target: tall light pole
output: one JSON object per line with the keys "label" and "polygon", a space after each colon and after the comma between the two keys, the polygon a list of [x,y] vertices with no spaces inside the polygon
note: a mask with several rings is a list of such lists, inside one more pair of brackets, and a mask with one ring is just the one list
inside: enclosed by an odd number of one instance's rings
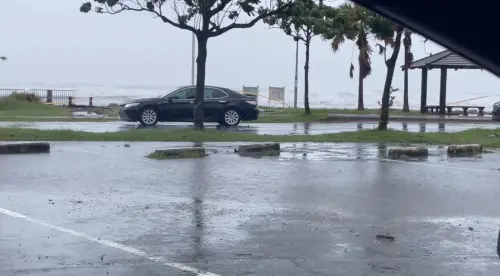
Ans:
{"label": "tall light pole", "polygon": [[295,64],[295,73],[294,92],[294,108],[297,108],[297,104],[298,88],[298,56],[299,40],[298,36],[294,36],[293,38],[296,43],[296,47]]}
{"label": "tall light pole", "polygon": [[195,55],[196,57],[196,51],[195,47],[196,43],[196,38],[194,33],[192,33],[192,46],[191,69],[191,85],[195,85],[195,66],[196,60]]}

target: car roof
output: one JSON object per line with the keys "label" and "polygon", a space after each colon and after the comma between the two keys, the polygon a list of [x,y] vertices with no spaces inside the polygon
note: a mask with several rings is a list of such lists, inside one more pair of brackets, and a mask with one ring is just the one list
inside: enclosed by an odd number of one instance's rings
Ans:
{"label": "car roof", "polygon": [[[224,87],[208,85],[205,85],[205,88],[215,88],[224,90],[228,90],[233,91],[233,89],[231,89]],[[183,88],[194,88],[197,86],[195,85],[186,85],[184,86],[179,86],[178,89]]]}

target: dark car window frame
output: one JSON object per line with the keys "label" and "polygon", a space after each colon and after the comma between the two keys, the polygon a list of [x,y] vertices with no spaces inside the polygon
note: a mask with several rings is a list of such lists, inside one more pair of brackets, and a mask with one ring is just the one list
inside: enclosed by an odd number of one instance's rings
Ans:
{"label": "dark car window frame", "polygon": [[229,94],[223,90],[219,88],[215,87],[205,87],[205,89],[209,88],[210,89],[217,90],[225,94],[225,96],[223,97],[213,98],[209,98],[205,97],[205,99],[224,99],[229,97]]}

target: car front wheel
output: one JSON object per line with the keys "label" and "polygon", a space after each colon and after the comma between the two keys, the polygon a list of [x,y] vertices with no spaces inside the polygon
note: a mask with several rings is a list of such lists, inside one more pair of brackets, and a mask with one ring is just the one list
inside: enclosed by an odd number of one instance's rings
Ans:
{"label": "car front wheel", "polygon": [[230,126],[237,126],[239,123],[241,119],[241,117],[238,111],[234,109],[227,109],[223,114],[222,121],[225,125]]}
{"label": "car front wheel", "polygon": [[158,121],[158,114],[156,110],[152,108],[145,108],[141,113],[139,117],[139,122],[143,125],[147,126],[151,126],[155,125]]}

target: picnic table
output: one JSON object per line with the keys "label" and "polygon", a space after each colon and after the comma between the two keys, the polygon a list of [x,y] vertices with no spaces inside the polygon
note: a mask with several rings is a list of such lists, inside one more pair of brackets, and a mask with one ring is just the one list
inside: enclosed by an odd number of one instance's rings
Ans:
{"label": "picnic table", "polygon": [[[484,116],[484,111],[485,107],[483,106],[467,106],[449,105],[451,106],[446,106],[447,112],[449,114],[451,114],[452,110],[455,109],[462,109],[462,114],[465,116],[469,115],[468,114],[468,110],[471,109],[477,109],[478,111],[478,115],[480,116]],[[426,113],[431,113],[431,114],[435,113],[439,113],[439,105],[426,105],[425,107]]]}

